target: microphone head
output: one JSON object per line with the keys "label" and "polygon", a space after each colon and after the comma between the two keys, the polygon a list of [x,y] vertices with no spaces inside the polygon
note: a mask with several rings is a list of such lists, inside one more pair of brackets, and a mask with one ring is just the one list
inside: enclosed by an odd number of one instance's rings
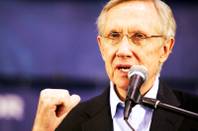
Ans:
{"label": "microphone head", "polygon": [[147,68],[145,66],[141,65],[133,65],[130,69],[128,73],[128,77],[129,79],[134,75],[140,75],[143,79],[144,81],[147,80],[148,74]]}

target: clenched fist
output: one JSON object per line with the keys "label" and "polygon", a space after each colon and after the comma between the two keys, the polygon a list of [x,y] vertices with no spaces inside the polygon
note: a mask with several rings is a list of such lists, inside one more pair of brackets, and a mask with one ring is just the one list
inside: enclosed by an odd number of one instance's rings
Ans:
{"label": "clenched fist", "polygon": [[70,111],[70,110],[78,104],[80,100],[80,97],[77,95],[70,95],[68,91],[63,89],[45,89],[41,91],[37,109],[37,111],[33,127],[32,131],[54,131],[66,116]]}

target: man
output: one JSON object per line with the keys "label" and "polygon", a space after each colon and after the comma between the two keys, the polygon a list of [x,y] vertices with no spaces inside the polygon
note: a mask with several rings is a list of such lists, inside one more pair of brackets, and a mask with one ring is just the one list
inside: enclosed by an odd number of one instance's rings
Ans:
{"label": "man", "polygon": [[118,112],[123,112],[124,101],[126,97],[128,88],[129,80],[127,76],[130,67],[137,65],[141,65],[147,68],[148,72],[148,78],[145,83],[141,86],[140,91],[141,95],[152,98],[156,98],[164,102],[175,106],[184,107],[184,103],[180,102],[180,96],[184,100],[180,94],[176,94],[171,90],[164,87],[159,80],[160,72],[163,64],[167,59],[173,49],[176,26],[174,18],[171,9],[163,2],[159,0],[111,0],[104,7],[97,21],[98,29],[98,33],[97,40],[102,57],[105,63],[106,71],[110,80],[110,87],[102,94],[86,102],[81,103],[76,106],[80,99],[77,95],[70,96],[67,90],[60,90],[46,89],[41,92],[37,113],[34,124],[33,131],[54,131],[58,126],[58,130],[67,131],[128,131],[132,128],[137,131],[170,131],[191,130],[197,130],[196,124],[193,119],[188,119],[184,116],[175,114],[161,109],[154,110],[139,104],[133,107],[132,111],[129,117],[129,122],[132,127],[130,128],[125,122],[123,118],[123,114]]}

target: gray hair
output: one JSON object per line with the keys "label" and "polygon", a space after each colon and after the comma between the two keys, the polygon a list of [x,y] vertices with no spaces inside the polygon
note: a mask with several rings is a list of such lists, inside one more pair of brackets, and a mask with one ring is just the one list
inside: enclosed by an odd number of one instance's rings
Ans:
{"label": "gray hair", "polygon": [[[151,1],[153,1],[158,14],[159,14],[161,25],[163,25],[162,28],[163,35],[165,35],[167,37],[175,37],[176,31],[176,23],[174,17],[174,16],[171,9],[167,4],[160,0],[149,0]],[[130,1],[148,1],[148,0],[110,0],[103,8],[96,22],[99,35],[100,34],[102,34],[104,30],[106,17],[108,11],[112,8],[121,3],[127,2]]]}

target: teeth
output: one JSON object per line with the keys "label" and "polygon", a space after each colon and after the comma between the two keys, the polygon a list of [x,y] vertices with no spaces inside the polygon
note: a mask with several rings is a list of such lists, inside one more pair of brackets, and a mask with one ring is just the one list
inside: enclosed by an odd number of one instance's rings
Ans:
{"label": "teeth", "polygon": [[121,71],[125,72],[129,72],[129,69],[127,68],[121,68]]}

